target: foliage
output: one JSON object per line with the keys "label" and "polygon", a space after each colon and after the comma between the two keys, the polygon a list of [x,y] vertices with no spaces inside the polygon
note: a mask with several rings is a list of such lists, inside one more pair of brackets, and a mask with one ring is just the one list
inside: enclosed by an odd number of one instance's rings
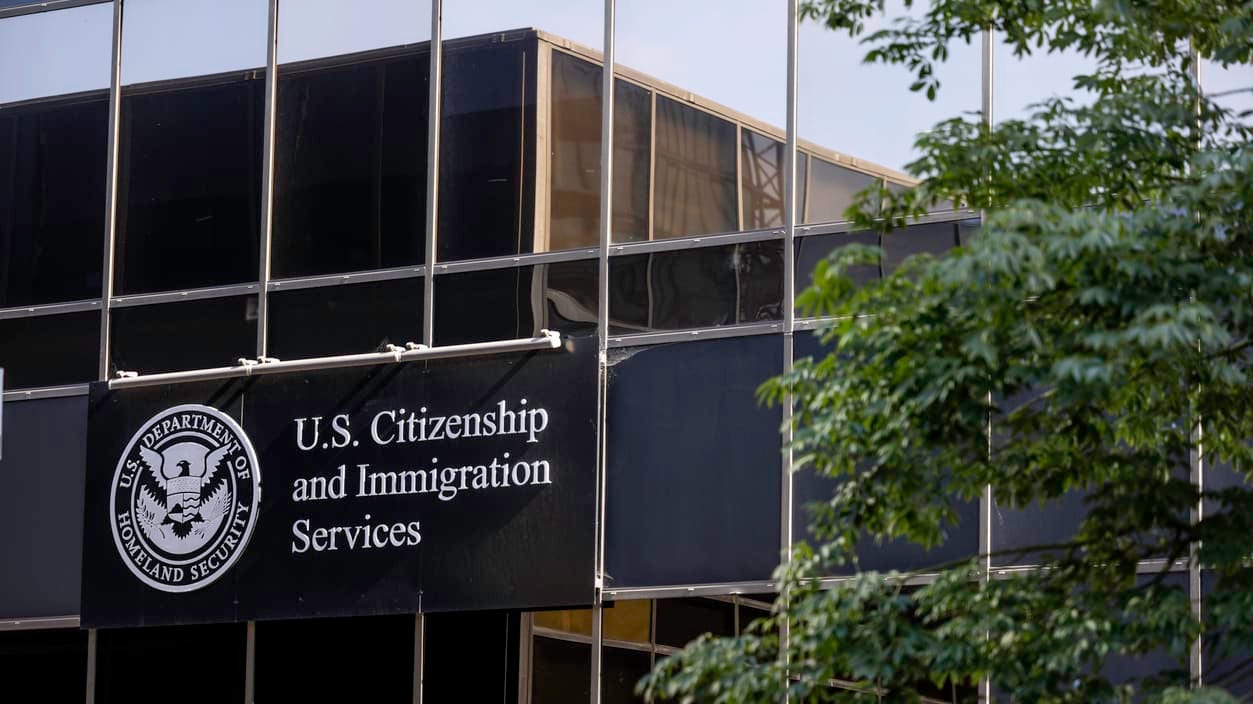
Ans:
{"label": "foliage", "polygon": [[[1085,100],[1046,99],[1026,117],[987,125],[978,114],[949,119],[916,139],[921,157],[908,168],[922,183],[908,192],[866,192],[848,214],[866,228],[892,229],[948,198],[982,208],[986,219],[977,238],[940,259],[916,258],[879,283],[856,288],[846,272],[881,255],[875,248],[848,245],[820,264],[799,303],[809,313],[834,319],[821,333],[830,353],[762,386],[764,400],[794,404],[794,456],[798,465],[838,480],[832,497],[812,515],[818,548],[801,545],[778,573],[782,594],[773,615],[736,639],[702,639],[660,663],[641,688],[651,698],[716,702],[914,700],[925,690],[963,698],[984,677],[1014,701],[1119,701],[1141,696],[1161,702],[1233,702],[1221,688],[1251,674],[1248,661],[1231,673],[1210,672],[1204,688],[1188,680],[1188,654],[1199,638],[1208,653],[1253,652],[1253,494],[1247,484],[1201,494],[1189,475],[1190,459],[1203,451],[1206,467],[1230,466],[1247,481],[1253,476],[1253,341],[1253,150],[1244,121],[1200,92],[1191,74],[1194,53],[1227,65],[1253,60],[1253,2],[934,0],[927,12],[866,36],[866,22],[885,12],[882,0],[806,0],[801,13],[835,31],[864,38],[868,61],[903,65],[915,76],[911,89],[936,95],[938,70],[953,42],[974,42],[987,27],[1019,54],[1076,50],[1089,58],[1094,70],[1074,79]],[[978,500],[990,484],[1001,507],[1049,506],[1066,495],[1082,494],[1087,515],[1070,541],[1026,549],[1042,567],[989,578],[987,555],[933,568],[938,577],[910,587],[911,574],[864,572],[832,586],[817,583],[834,565],[857,565],[857,546],[865,536],[939,545],[957,522],[957,502]],[[1159,558],[1202,564],[1213,580],[1202,619],[1193,612],[1186,584],[1162,571],[1137,575],[1137,564]],[[1102,674],[1108,659],[1162,653],[1173,656],[1179,671],[1114,683]]]}

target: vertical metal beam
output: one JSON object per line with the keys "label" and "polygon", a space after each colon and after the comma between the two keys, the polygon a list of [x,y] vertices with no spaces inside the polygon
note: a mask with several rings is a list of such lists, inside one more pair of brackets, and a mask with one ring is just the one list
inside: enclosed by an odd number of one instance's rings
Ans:
{"label": "vertical metal beam", "polygon": [[88,636],[86,662],[86,683],[85,700],[86,704],[94,704],[95,702],[97,671],[97,629],[88,629]]}
{"label": "vertical metal beam", "polygon": [[[986,130],[991,131],[993,124],[993,87],[994,67],[993,63],[994,31],[989,27],[982,32],[981,110],[983,124]],[[989,580],[991,563],[993,487],[989,484],[984,487],[980,500],[979,549],[982,556],[983,576],[984,581]],[[983,702],[993,702],[990,680],[985,677],[978,684],[978,701]],[[989,456],[992,450],[992,418],[989,410],[987,430]],[[979,203],[979,216],[981,225],[986,216],[985,203]],[[988,397],[988,404],[991,409],[991,394],[989,390]]]}
{"label": "vertical metal beam", "polygon": [[[1205,462],[1203,417],[1192,418],[1192,448],[1189,453],[1190,479],[1198,492],[1204,491],[1204,472]],[[1201,544],[1194,542],[1189,547],[1189,591],[1193,617],[1202,622],[1201,566],[1198,557]],[[1202,635],[1195,639],[1190,649],[1189,666],[1193,686],[1200,687],[1204,681],[1204,667],[1202,651]],[[1189,69],[1197,91],[1203,94],[1200,56],[1193,41],[1189,41]],[[1201,124],[1201,102],[1199,94],[1193,104],[1194,124],[1194,148],[1200,148]],[[1190,511],[1190,520],[1194,525],[1204,519],[1204,501],[1199,499]]]}
{"label": "vertical metal beam", "polygon": [[246,628],[245,669],[244,692],[245,704],[252,704],[255,699],[255,692],[256,672],[255,668],[256,656],[256,621],[247,621]]}
{"label": "vertical metal beam", "polygon": [[531,704],[531,676],[533,660],[534,616],[533,612],[522,612],[519,620],[518,685],[517,700],[518,704]]}
{"label": "vertical metal beam", "polygon": [[268,356],[268,285],[271,275],[271,246],[274,179],[274,161],[278,82],[277,67],[279,0],[268,0],[268,16],[264,107],[261,212],[261,220],[259,232],[259,281],[256,355],[260,358]]}
{"label": "vertical metal beam", "polygon": [[415,615],[413,684],[413,704],[422,704],[423,699],[425,650],[425,614],[420,612]]}
{"label": "vertical metal beam", "polygon": [[[786,107],[786,139],[784,161],[784,247],[783,306],[784,310],[783,371],[787,373],[793,370],[795,318],[795,233],[797,222],[797,190],[798,122],[799,28],[798,0],[788,0],[787,8]],[[783,415],[780,508],[780,554],[782,563],[789,561],[793,542],[793,456],[791,445],[793,438],[793,400],[790,394],[785,397],[782,408]],[[789,657],[790,625],[787,618],[780,626],[780,657],[786,673]],[[789,596],[785,590],[779,596],[786,612]]]}
{"label": "vertical metal beam", "polygon": [[439,175],[440,154],[442,75],[442,0],[431,0],[431,11],[430,64],[428,102],[426,223],[425,233],[426,239],[425,265],[426,269],[423,284],[423,317],[422,343],[433,346],[434,290],[434,273],[437,255]]}
{"label": "vertical metal beam", "polygon": [[114,0],[112,29],[107,147],[106,161],[105,224],[102,269],[102,291],[98,379],[105,380],[109,376],[111,325],[110,304],[113,288],[116,239],[117,192],[120,122],[122,44],[124,0]]}

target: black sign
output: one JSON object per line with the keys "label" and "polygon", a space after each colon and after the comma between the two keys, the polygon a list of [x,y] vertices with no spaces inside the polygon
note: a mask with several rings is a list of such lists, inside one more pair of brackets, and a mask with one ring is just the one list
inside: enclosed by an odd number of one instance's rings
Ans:
{"label": "black sign", "polygon": [[566,349],[525,354],[349,368],[109,391],[105,383],[93,384],[89,404],[81,617],[84,627],[107,627],[340,615],[569,606],[591,603],[593,575],[597,372],[593,347],[568,345]]}

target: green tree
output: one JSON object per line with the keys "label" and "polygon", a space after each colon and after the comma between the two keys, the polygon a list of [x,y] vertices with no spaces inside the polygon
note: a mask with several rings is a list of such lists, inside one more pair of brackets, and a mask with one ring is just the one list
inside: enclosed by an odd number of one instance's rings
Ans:
{"label": "green tree", "polygon": [[[1198,642],[1210,653],[1253,651],[1253,496],[1247,485],[1201,493],[1188,476],[1193,453],[1203,452],[1206,466],[1230,465],[1246,482],[1253,473],[1253,342],[1253,152],[1243,120],[1200,92],[1191,69],[1196,56],[1233,66],[1253,60],[1253,3],[1182,0],[933,1],[927,12],[867,35],[865,21],[885,12],[883,0],[806,0],[801,14],[867,45],[867,61],[901,65],[916,79],[910,89],[936,95],[938,67],[954,42],[973,42],[988,28],[1018,54],[1072,51],[1088,56],[1094,69],[1074,81],[1084,100],[1054,99],[1036,104],[1028,117],[987,126],[978,113],[947,120],[916,140],[922,156],[908,167],[922,182],[910,192],[866,192],[849,213],[865,228],[893,229],[933,204],[952,198],[986,212],[975,240],[940,259],[917,258],[877,284],[856,288],[845,272],[880,255],[874,248],[848,246],[819,266],[799,305],[835,321],[821,331],[830,353],[762,386],[765,401],[794,404],[794,456],[804,468],[839,480],[832,496],[812,516],[817,548],[799,547],[778,573],[782,594],[773,615],[737,638],[699,640],[660,664],[640,685],[654,699],[724,702],[848,700],[913,701],[921,684],[966,693],[984,677],[1014,701],[1231,701],[1223,688],[1252,668],[1200,687],[1187,676],[1188,651]],[[977,500],[992,485],[1000,505],[1024,507],[1079,492],[1087,515],[1070,541],[1045,547],[1041,569],[989,578],[985,556],[938,567],[938,579],[908,587],[910,574],[858,571],[852,579],[822,589],[815,578],[857,560],[854,547],[862,536],[937,545],[957,521],[956,502]],[[1160,572],[1136,575],[1138,562],[1159,557],[1204,565],[1216,577],[1204,614],[1195,614],[1187,592]],[[1168,651],[1180,670],[1118,685],[1101,675],[1106,658]]]}

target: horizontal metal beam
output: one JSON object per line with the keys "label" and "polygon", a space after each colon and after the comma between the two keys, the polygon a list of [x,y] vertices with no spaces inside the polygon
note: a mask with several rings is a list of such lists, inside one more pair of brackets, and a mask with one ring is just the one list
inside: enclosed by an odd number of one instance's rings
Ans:
{"label": "horizontal metal beam", "polygon": [[562,344],[559,332],[543,330],[539,337],[437,347],[428,347],[411,343],[407,348],[392,346],[390,351],[359,354],[331,356],[283,361],[277,360],[269,361],[243,360],[236,366],[143,375],[129,375],[109,380],[109,389],[133,388],[163,384],[236,378],[281,373],[376,365],[489,354],[558,349]]}
{"label": "horizontal metal beam", "polygon": [[96,310],[101,309],[101,299],[90,299],[88,300],[72,301],[60,303],[42,304],[20,307],[6,308],[0,309],[0,320],[13,319],[40,316],[45,316]]}
{"label": "horizontal metal beam", "polygon": [[0,19],[57,10],[68,9],[88,5],[108,3],[112,0],[43,0],[0,9]]}
{"label": "horizontal metal beam", "polygon": [[80,624],[79,616],[75,615],[55,617],[41,617],[25,619],[0,619],[0,631],[31,630],[41,630],[78,628]]}
{"label": "horizontal metal beam", "polygon": [[779,333],[783,332],[783,321],[776,322],[745,324],[672,331],[663,331],[644,333],[635,333],[627,335],[613,335],[607,339],[607,348],[614,348],[671,343],[698,340],[727,338]]}
{"label": "horizontal metal beam", "polygon": [[89,384],[74,384],[70,385],[32,388],[28,389],[5,391],[3,395],[3,401],[8,402],[87,395],[89,391]]}

